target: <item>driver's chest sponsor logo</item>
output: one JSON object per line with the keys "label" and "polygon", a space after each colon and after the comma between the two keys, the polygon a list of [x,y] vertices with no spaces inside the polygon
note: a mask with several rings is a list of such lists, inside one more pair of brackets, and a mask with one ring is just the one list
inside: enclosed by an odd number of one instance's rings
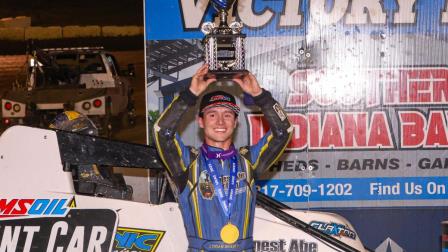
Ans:
{"label": "driver's chest sponsor logo", "polygon": [[[200,174],[199,179],[199,190],[201,195],[203,199],[211,200],[215,194],[215,189],[211,178],[207,170],[203,170]],[[238,194],[242,193],[246,191],[246,187],[244,181],[246,178],[246,172],[238,172],[237,175],[236,190],[236,194]],[[225,175],[227,176],[220,176],[220,180],[223,186],[225,193],[227,193],[229,188],[229,184],[230,176]]]}
{"label": "driver's chest sponsor logo", "polygon": [[45,251],[109,251],[111,248],[113,235],[117,221],[117,215],[115,211],[108,209],[69,209],[68,213],[62,217],[26,217],[10,219],[0,219],[0,251],[34,251],[38,252]]}
{"label": "driver's chest sponsor logo", "polygon": [[214,195],[215,191],[213,184],[213,183],[209,174],[206,170],[205,170],[201,172],[199,178],[199,190],[203,199],[211,200]]}
{"label": "driver's chest sponsor logo", "polygon": [[115,252],[127,251],[128,252],[140,252],[147,251],[151,252],[156,251],[157,248],[165,233],[165,231],[150,230],[120,227],[118,227],[115,237],[113,249],[112,251]]}

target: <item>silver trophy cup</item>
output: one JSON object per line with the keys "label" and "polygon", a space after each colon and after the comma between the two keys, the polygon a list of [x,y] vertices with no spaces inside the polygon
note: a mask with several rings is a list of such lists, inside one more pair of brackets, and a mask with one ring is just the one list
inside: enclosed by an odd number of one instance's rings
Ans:
{"label": "silver trophy cup", "polygon": [[241,33],[243,27],[241,22],[234,22],[228,25],[227,20],[227,11],[231,6],[231,1],[216,0],[212,2],[215,8],[217,9],[219,17],[219,26],[211,22],[204,22],[201,29],[205,36],[203,41],[205,54],[205,61],[209,66],[209,74],[217,77],[218,78],[231,78],[236,75],[246,72],[245,61],[245,39],[246,35]]}

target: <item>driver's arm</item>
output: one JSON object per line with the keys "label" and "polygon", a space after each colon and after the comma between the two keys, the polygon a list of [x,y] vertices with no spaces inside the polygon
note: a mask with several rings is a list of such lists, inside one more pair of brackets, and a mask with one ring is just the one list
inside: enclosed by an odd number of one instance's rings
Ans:
{"label": "driver's arm", "polygon": [[190,151],[191,147],[185,146],[176,131],[180,121],[188,108],[195,105],[197,97],[187,89],[186,91],[181,92],[165,110],[156,122],[153,129],[156,146],[160,156],[168,171],[181,192],[185,186],[188,178],[188,168],[191,162]]}

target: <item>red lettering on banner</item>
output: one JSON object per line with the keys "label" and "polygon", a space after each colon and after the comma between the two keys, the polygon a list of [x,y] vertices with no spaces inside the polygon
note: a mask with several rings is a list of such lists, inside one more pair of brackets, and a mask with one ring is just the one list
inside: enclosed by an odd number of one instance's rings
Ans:
{"label": "red lettering on banner", "polygon": [[446,122],[444,117],[444,113],[441,111],[431,111],[430,113],[429,120],[428,129],[425,146],[448,146],[446,127]]}
{"label": "red lettering on banner", "polygon": [[446,113],[443,111],[430,111],[428,119],[426,119],[424,113],[417,111],[400,111],[399,114],[400,121],[401,141],[401,148],[414,148],[423,147],[427,148],[448,147],[448,139],[447,130]]}
{"label": "red lettering on banner", "polygon": [[[417,79],[409,81],[409,101],[415,103],[420,102],[427,103],[431,102],[430,86],[430,82],[422,82],[417,80],[423,77],[417,75],[421,73],[420,72],[414,71],[410,71],[409,75],[416,74]],[[424,72],[422,74],[423,75],[429,74]]]}
{"label": "red lettering on banner", "polygon": [[321,144],[321,148],[325,148],[332,147],[336,148],[339,147],[343,147],[343,144],[340,129],[341,131],[341,127],[337,113],[332,113],[330,112],[325,114],[324,119],[322,137]]}
{"label": "red lettering on banner", "polygon": [[294,72],[290,75],[290,79],[288,83],[289,87],[289,88],[292,92],[289,95],[286,106],[288,107],[293,106],[301,106],[308,105],[309,103],[312,99],[310,93],[308,89],[307,80],[307,70],[299,70]]}
{"label": "red lettering on banner", "polygon": [[[358,104],[363,101],[366,108],[381,105],[403,105],[448,104],[448,68],[444,67],[434,68],[422,68],[415,67],[413,68],[363,69],[359,69],[355,72],[348,72],[343,70],[337,71],[326,69],[314,70],[316,69],[298,70],[294,71],[290,76],[288,85],[289,89],[286,105],[286,107],[305,107],[313,103],[323,107],[332,105],[337,103],[348,106]],[[382,98],[380,98],[380,92],[382,92]]]}
{"label": "red lettering on banner", "polygon": [[254,114],[248,116],[248,122],[250,130],[249,132],[251,145],[257,143],[267,132],[269,128],[268,124],[265,119],[264,121],[262,115],[258,115]]}
{"label": "red lettering on banner", "polygon": [[[310,142],[309,143],[310,148],[319,148],[320,136],[320,130],[319,130],[321,125],[320,120],[320,114],[314,113],[310,113],[308,114],[308,118],[309,128],[308,126],[309,132],[309,141],[306,143]],[[296,115],[290,115],[293,117]]]}
{"label": "red lettering on banner", "polygon": [[421,146],[423,143],[425,135],[424,129],[426,126],[426,121],[424,116],[420,113],[416,111],[410,111],[408,112],[399,112],[400,123],[401,127],[400,129],[401,135],[400,134],[401,144],[401,148],[415,148]]}
{"label": "red lettering on banner", "polygon": [[443,104],[447,103],[448,83],[448,68],[404,68],[404,69],[393,70],[399,74],[394,73],[384,83],[383,94],[384,99],[383,103],[386,105],[401,105],[412,104],[416,105],[421,104]]}
{"label": "red lettering on banner", "polygon": [[[434,83],[434,93],[433,91],[434,101],[437,103],[446,103],[448,100],[448,81],[446,82],[438,82]],[[448,78],[447,76],[446,78]]]}
{"label": "red lettering on banner", "polygon": [[305,148],[306,148],[307,144],[308,134],[308,124],[306,116],[302,114],[297,114],[297,116],[291,117],[289,117],[289,119],[292,124],[294,129],[294,133],[287,148],[290,149],[296,147],[297,150],[301,150]]}
{"label": "red lettering on banner", "polygon": [[344,142],[349,146],[366,146],[367,121],[367,112],[361,112],[359,113],[355,112],[353,113],[341,113],[343,121],[345,131]]}
{"label": "red lettering on banner", "polygon": [[[286,150],[303,150],[307,148],[311,150],[346,149],[360,149],[393,148],[392,136],[386,114],[382,112],[374,112],[370,118],[370,120],[367,112],[327,112],[322,119],[322,113],[309,113],[307,114],[291,113],[288,116],[294,128],[292,138]],[[250,145],[256,144],[269,129],[267,124],[261,115],[257,114],[248,115],[250,138]],[[367,126],[370,121],[369,128]]]}
{"label": "red lettering on banner", "polygon": [[390,127],[387,121],[387,117],[385,113],[380,111],[378,112],[373,112],[372,119],[371,118],[370,132],[368,140],[368,146],[371,147],[375,146],[380,147],[392,147],[392,138],[390,130]]}
{"label": "red lettering on banner", "polygon": [[[350,79],[351,74],[338,70],[337,71],[324,69],[317,70],[313,69],[307,69],[305,70],[297,70],[292,73],[288,81],[288,86],[290,91],[287,98],[286,107],[304,107],[313,102],[321,106],[329,106],[338,102],[345,105],[353,105],[359,103],[365,95],[360,95],[357,91],[365,93],[367,90],[376,96],[377,92],[366,87],[364,91],[358,88],[360,85],[356,81],[359,77],[354,77],[354,80]],[[373,103],[371,94],[369,95],[368,102]]]}

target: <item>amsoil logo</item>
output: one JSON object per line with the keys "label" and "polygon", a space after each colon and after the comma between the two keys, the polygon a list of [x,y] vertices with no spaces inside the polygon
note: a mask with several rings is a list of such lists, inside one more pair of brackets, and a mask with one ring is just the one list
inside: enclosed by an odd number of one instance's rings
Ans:
{"label": "amsoil logo", "polygon": [[144,252],[148,251],[151,252],[156,251],[159,244],[165,233],[165,231],[161,231],[141,229],[128,228],[122,227],[118,227],[116,232],[114,244],[113,249],[114,252],[124,251],[135,252]]}
{"label": "amsoil logo", "polygon": [[68,206],[71,201],[67,199],[0,199],[0,218],[22,217],[29,216],[65,216],[69,209]]}

